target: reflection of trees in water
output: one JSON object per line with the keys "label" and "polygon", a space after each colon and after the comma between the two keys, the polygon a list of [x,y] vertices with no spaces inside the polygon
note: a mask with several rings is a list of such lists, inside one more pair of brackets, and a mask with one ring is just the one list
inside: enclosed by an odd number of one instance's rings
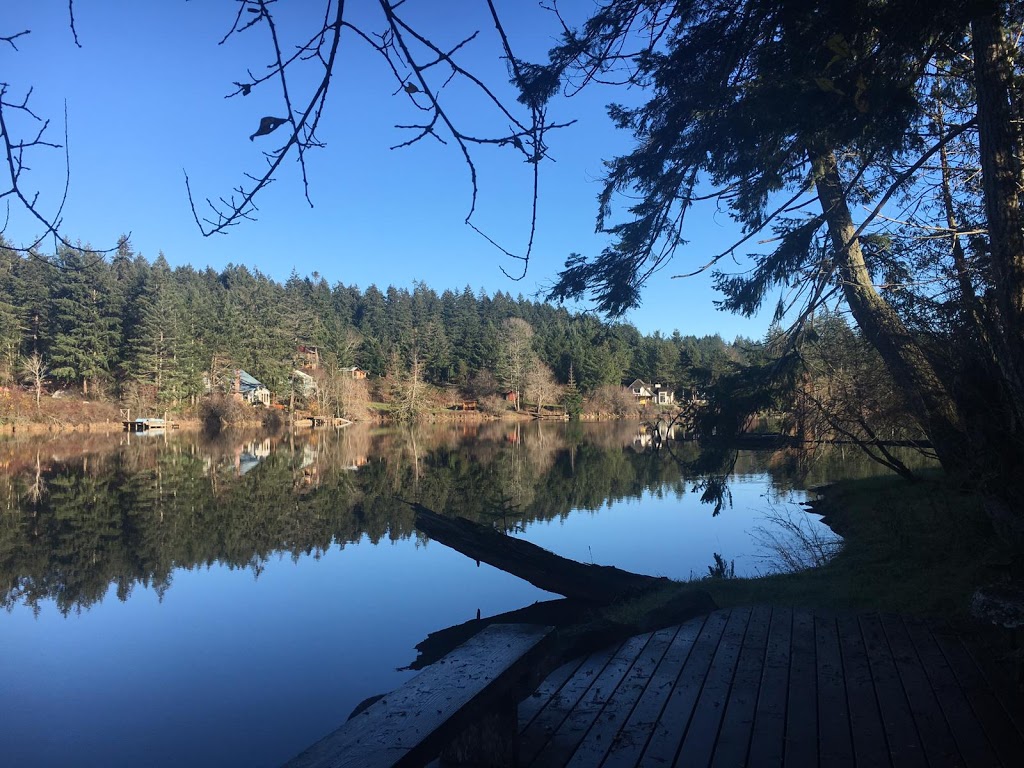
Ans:
{"label": "reflection of trees in water", "polygon": [[[112,584],[122,600],[139,584],[162,593],[170,587],[173,570],[220,563],[260,573],[268,558],[280,553],[318,557],[335,544],[414,537],[413,515],[402,500],[416,500],[431,508],[506,527],[565,516],[573,509],[598,510],[609,502],[638,497],[645,492],[679,498],[710,477],[680,468],[700,465],[700,453],[694,444],[676,444],[670,452],[635,449],[636,424],[589,424],[488,422],[388,430],[358,425],[339,431],[304,431],[271,435],[228,432],[213,440],[187,435],[127,442],[122,435],[84,441],[19,441],[0,444],[6,472],[0,476],[0,601],[4,606],[53,599],[62,611],[81,610],[102,599]],[[783,489],[784,471],[763,455],[744,452],[735,457],[736,473],[771,473]]]}

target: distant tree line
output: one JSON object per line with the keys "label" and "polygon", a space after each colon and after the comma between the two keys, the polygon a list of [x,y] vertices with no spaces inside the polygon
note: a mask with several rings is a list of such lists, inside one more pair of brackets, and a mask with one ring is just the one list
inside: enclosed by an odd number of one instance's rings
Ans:
{"label": "distant tree line", "polygon": [[64,249],[48,260],[0,246],[0,384],[21,383],[35,392],[72,387],[89,397],[131,400],[146,392],[148,401],[171,407],[193,404],[209,389],[229,391],[237,368],[250,372],[286,403],[300,346],[317,347],[322,366],[333,369],[357,365],[375,376],[414,376],[428,384],[458,388],[473,396],[505,389],[552,401],[550,384],[573,383],[584,396],[636,377],[669,385],[682,392],[709,387],[723,372],[743,363],[761,343],[742,339],[727,343],[719,336],[642,334],[630,323],[601,321],[597,317],[502,292],[435,290],[419,282],[411,289],[331,285],[317,273],[304,278],[294,272],[284,284],[246,266],[230,265],[221,271],[183,266],[172,268],[161,253],[152,263],[125,243],[106,260],[84,249]]}

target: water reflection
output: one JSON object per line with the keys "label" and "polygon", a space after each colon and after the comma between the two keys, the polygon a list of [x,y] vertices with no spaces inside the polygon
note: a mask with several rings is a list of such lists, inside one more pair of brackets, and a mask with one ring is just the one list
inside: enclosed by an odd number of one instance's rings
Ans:
{"label": "water reflection", "polygon": [[[32,768],[55,766],[275,766],[334,728],[361,699],[399,686],[420,642],[430,633],[475,618],[519,609],[551,594],[416,535],[405,499],[494,524],[568,558],[678,578],[746,576],[786,564],[769,543],[751,548],[750,532],[760,526],[782,536],[769,511],[782,508],[821,532],[822,525],[799,509],[805,487],[829,480],[785,453],[702,453],[691,443],[645,440],[637,424],[487,423],[445,425],[412,432],[355,426],[338,432],[224,434],[212,440],[189,434],[85,436],[0,442],[0,599],[9,612],[0,614],[0,740],[4,763]],[[716,517],[700,499],[711,481],[723,484],[732,499]],[[847,474],[870,471],[849,460],[829,472]]]}
{"label": "water reflection", "polygon": [[[520,531],[535,521],[563,520],[574,510],[597,510],[629,499],[682,497],[695,492],[716,514],[731,503],[730,484],[746,476],[767,476],[769,501],[782,498],[796,484],[821,482],[836,467],[818,464],[797,476],[792,453],[735,452],[711,458],[692,443],[679,443],[636,424],[620,423],[597,425],[487,422],[398,431],[357,425],[345,429],[274,434],[222,433],[215,438],[176,433],[142,438],[132,435],[11,441],[0,444],[0,496],[5,512],[0,519],[0,603],[8,608],[19,603],[34,607],[52,599],[61,612],[79,611],[103,599],[112,583],[122,601],[140,584],[164,595],[175,569],[220,564],[259,571],[274,553],[318,557],[334,544],[346,545],[366,537],[374,543],[414,537],[413,517],[403,499]],[[763,537],[776,549],[782,535],[776,532]]]}

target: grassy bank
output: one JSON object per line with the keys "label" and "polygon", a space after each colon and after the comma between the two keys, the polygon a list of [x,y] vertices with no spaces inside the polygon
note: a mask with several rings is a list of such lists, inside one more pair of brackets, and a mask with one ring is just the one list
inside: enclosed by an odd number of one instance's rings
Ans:
{"label": "grassy bank", "polygon": [[709,579],[702,582],[720,606],[767,603],[824,608],[890,611],[955,618],[967,616],[971,593],[980,585],[1019,575],[1020,565],[1010,548],[994,534],[978,496],[956,488],[943,476],[937,474],[915,483],[888,477],[841,482],[823,489],[813,507],[845,541],[841,551],[827,565],[814,569],[753,579]]}

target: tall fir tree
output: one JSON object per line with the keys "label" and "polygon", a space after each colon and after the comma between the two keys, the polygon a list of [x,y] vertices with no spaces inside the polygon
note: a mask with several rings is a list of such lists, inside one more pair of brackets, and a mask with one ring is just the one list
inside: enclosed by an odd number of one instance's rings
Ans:
{"label": "tall fir tree", "polygon": [[58,254],[52,316],[54,335],[49,357],[53,376],[68,383],[81,386],[83,394],[87,395],[108,380],[116,359],[120,330],[120,319],[112,310],[109,298],[111,294],[111,280],[108,266],[99,256],[86,250],[65,248]]}

